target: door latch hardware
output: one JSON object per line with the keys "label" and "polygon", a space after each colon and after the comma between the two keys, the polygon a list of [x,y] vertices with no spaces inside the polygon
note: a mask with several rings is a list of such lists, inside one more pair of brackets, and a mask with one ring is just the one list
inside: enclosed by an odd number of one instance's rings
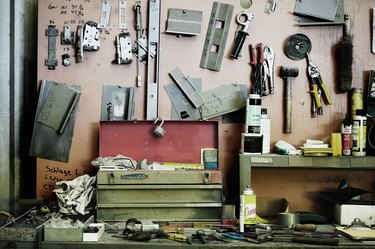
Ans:
{"label": "door latch hardware", "polygon": [[48,29],[45,30],[45,35],[48,36],[48,59],[45,60],[45,64],[50,70],[54,70],[57,65],[58,62],[56,58],[56,37],[58,36],[58,32],[59,32],[55,25],[50,25],[49,24]]}

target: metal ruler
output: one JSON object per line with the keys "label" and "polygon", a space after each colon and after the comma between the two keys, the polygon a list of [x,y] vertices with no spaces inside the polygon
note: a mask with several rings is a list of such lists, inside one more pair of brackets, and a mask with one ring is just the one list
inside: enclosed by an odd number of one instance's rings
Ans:
{"label": "metal ruler", "polygon": [[[158,97],[159,79],[160,41],[160,0],[149,0],[149,12],[148,29],[149,35],[148,44],[148,48],[155,46],[156,52],[153,63],[151,63],[151,53],[150,49],[148,49],[147,56],[147,87],[146,120],[155,120],[158,116]],[[153,70],[151,70],[151,66],[154,66]]]}
{"label": "metal ruler", "polygon": [[218,3],[220,2],[214,2],[212,7],[210,19],[203,50],[200,63],[200,67],[210,69],[215,71],[219,71],[221,66],[222,59],[224,54],[225,45],[227,40],[229,28],[233,12],[234,7],[233,5]]}

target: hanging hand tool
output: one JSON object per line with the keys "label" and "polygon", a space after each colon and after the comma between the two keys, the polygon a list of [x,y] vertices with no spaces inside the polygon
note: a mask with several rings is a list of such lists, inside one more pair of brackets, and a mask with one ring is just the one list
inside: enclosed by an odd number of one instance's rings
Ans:
{"label": "hanging hand tool", "polygon": [[[321,100],[321,95],[323,94],[324,95],[326,99],[328,104],[332,104],[331,98],[330,97],[325,83],[323,83],[320,73],[318,69],[314,63],[312,61],[309,53],[306,53],[306,54],[308,61],[308,69],[307,69],[309,77],[310,77],[312,90],[311,91],[313,95],[313,100],[312,104],[316,106],[318,115],[324,114],[323,113],[323,112]],[[314,110],[314,106],[313,105],[312,110]],[[314,116],[314,113],[311,114]]]}
{"label": "hanging hand tool", "polygon": [[[274,65],[275,55],[274,51],[271,47],[267,46],[265,46],[263,51],[264,57],[264,66],[263,64],[265,78],[264,76],[264,79],[263,86],[265,94],[263,95],[273,94],[274,92]],[[265,81],[269,82],[268,83],[267,85]],[[267,91],[267,87],[268,85],[268,89]]]}
{"label": "hanging hand tool", "polygon": [[285,78],[286,80],[285,101],[285,123],[284,132],[287,133],[292,133],[292,127],[291,123],[292,119],[292,88],[291,84],[292,82],[292,78],[297,77],[299,73],[299,72],[298,68],[293,68],[282,66],[280,72],[281,77]]}
{"label": "hanging hand tool", "polygon": [[239,25],[243,26],[242,30],[238,31],[236,36],[235,43],[234,48],[233,46],[232,52],[230,56],[235,59],[239,59],[237,58],[241,55],[240,54],[247,35],[248,36],[249,35],[247,31],[249,27],[250,23],[254,17],[254,15],[253,14],[249,14],[242,11],[238,14],[236,19]]}
{"label": "hanging hand tool", "polygon": [[[139,54],[140,52],[140,41],[142,34],[142,26],[141,7],[141,1],[139,0],[137,0],[135,4],[136,23],[135,27],[136,31],[137,43],[137,50]],[[141,58],[139,57],[141,56],[137,56],[137,87],[140,87],[141,85],[140,65]]]}
{"label": "hanging hand tool", "polygon": [[[260,94],[258,95],[263,96],[267,93],[263,91],[264,87],[263,88],[265,74],[264,67],[264,63],[263,44],[261,43],[259,44],[258,44],[256,48],[251,44],[250,45],[250,55],[251,59],[250,64],[254,66],[253,78],[254,84],[251,92],[255,94]],[[256,53],[257,48],[259,53],[259,58],[257,58]]]}

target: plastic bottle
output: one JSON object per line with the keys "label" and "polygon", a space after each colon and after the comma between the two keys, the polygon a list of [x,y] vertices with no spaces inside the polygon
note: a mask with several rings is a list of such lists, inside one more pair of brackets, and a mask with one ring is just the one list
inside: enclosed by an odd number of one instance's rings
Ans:
{"label": "plastic bottle", "polygon": [[258,94],[249,94],[249,96],[246,102],[246,124],[245,133],[251,133],[260,134],[260,129],[261,109],[261,96]]}
{"label": "plastic bottle", "polygon": [[271,127],[270,129],[271,123],[271,121],[267,114],[267,109],[265,108],[261,108],[261,133],[263,137],[262,148],[262,154],[266,154],[270,153],[270,135]]}
{"label": "plastic bottle", "polygon": [[243,191],[243,192],[240,196],[240,232],[244,233],[255,232],[256,222],[256,197],[255,193],[252,188],[249,187],[251,186],[247,186]]}
{"label": "plastic bottle", "polygon": [[367,119],[363,110],[359,109],[360,110],[356,110],[356,115],[355,115],[353,120],[352,137],[353,144],[352,149],[352,155],[355,156],[366,156],[366,125]]}

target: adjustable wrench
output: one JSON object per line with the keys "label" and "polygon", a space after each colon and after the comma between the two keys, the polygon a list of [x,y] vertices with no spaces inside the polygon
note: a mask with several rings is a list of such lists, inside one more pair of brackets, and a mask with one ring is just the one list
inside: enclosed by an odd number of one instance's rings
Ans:
{"label": "adjustable wrench", "polygon": [[254,15],[253,14],[249,14],[242,11],[237,16],[236,21],[237,19],[238,24],[243,26],[242,30],[238,31],[233,49],[230,56],[235,59],[239,59],[238,58],[241,52],[243,44],[244,44],[247,35],[248,36],[249,35],[247,31],[249,27],[250,23],[254,17]]}

